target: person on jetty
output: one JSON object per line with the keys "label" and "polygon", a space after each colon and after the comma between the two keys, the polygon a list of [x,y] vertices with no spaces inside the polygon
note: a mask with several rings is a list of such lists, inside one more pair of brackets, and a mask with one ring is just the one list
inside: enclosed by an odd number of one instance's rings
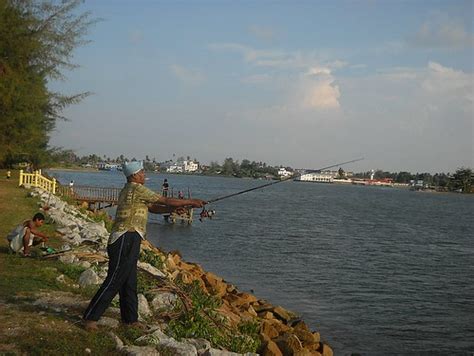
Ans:
{"label": "person on jetty", "polygon": [[117,210],[107,248],[109,258],[108,273],[105,280],[91,301],[83,316],[85,330],[97,330],[97,322],[108,307],[117,293],[119,292],[121,317],[123,324],[139,327],[143,327],[138,321],[137,272],[137,261],[139,256],[141,240],[145,239],[148,210],[153,211],[154,204],[169,209],[181,209],[185,207],[199,208],[205,205],[205,201],[198,199],[178,199],[168,198],[154,192],[144,186],[145,174],[142,162],[133,161],[122,164],[123,172],[127,179],[127,183],[121,191],[119,197]]}
{"label": "person on jetty", "polygon": [[169,185],[167,179],[164,179],[164,181],[162,185],[162,195],[165,197],[169,196],[168,195]]}
{"label": "person on jetty", "polygon": [[45,220],[45,216],[41,213],[36,213],[31,220],[27,220],[22,223],[15,228],[7,237],[7,238],[11,252],[18,253],[22,253],[26,257],[30,256],[30,250],[31,246],[35,246],[43,242],[48,242],[48,237],[44,234],[36,230],[43,225]]}

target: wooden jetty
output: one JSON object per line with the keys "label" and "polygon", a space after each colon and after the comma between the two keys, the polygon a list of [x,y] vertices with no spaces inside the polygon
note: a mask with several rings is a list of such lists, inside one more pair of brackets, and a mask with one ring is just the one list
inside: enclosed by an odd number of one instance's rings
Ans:
{"label": "wooden jetty", "polygon": [[83,202],[87,203],[89,209],[94,211],[110,207],[117,205],[118,201],[119,194],[121,190],[120,188],[103,187],[83,186],[76,186],[70,187],[62,185],[59,185],[58,189],[58,193],[63,196],[73,199],[79,202]]}

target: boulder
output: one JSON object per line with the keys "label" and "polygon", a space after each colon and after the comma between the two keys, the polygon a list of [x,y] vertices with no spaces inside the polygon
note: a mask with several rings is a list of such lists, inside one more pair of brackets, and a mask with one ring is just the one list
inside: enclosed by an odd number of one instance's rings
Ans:
{"label": "boulder", "polygon": [[310,331],[306,324],[302,321],[301,321],[295,325],[293,329],[295,335],[297,336],[304,346],[309,345],[317,344],[320,341],[319,334],[316,335]]}
{"label": "boulder", "polygon": [[280,334],[291,331],[291,328],[280,321],[281,320],[275,319],[268,319],[269,322],[278,332]]}
{"label": "boulder", "polygon": [[283,356],[283,354],[279,348],[278,347],[276,343],[270,340],[271,341],[266,342],[263,347],[261,353],[262,356]]}
{"label": "boulder", "polygon": [[59,257],[59,261],[66,264],[71,264],[77,261],[77,259],[75,255],[73,254],[68,253],[64,254]]}
{"label": "boulder", "polygon": [[319,351],[322,355],[323,356],[333,356],[333,351],[329,345],[321,343],[321,347],[322,346]]}
{"label": "boulder", "polygon": [[195,339],[189,338],[191,339],[186,339],[182,341],[185,343],[187,343],[192,345],[196,347],[198,354],[200,355],[206,351],[207,350],[211,348],[211,344],[210,341],[203,339]]}
{"label": "boulder", "polygon": [[269,311],[266,311],[258,313],[258,316],[263,319],[275,319],[275,317],[273,313]]}
{"label": "boulder", "polygon": [[278,330],[268,321],[266,320],[264,320],[261,324],[260,328],[260,332],[265,335],[270,339],[276,338],[279,334]]}
{"label": "boulder", "polygon": [[136,340],[136,342],[142,344],[155,345],[166,354],[186,356],[197,356],[197,350],[195,346],[185,342],[178,342],[173,338],[166,336],[161,330],[157,330],[152,333],[141,337]]}
{"label": "boulder", "polygon": [[155,347],[150,346],[146,346],[140,347],[142,346],[129,345],[125,346],[123,342],[114,333],[110,332],[111,337],[113,338],[116,344],[116,348],[119,353],[130,356],[160,356],[160,354]]}
{"label": "boulder", "polygon": [[291,315],[289,312],[280,306],[277,306],[272,310],[273,314],[277,316],[280,319],[287,323],[289,322],[292,316]]}
{"label": "boulder", "polygon": [[222,278],[218,277],[215,274],[208,272],[202,276],[202,280],[203,280],[206,286],[208,291],[217,296],[220,297],[224,296],[227,292],[227,285]]}
{"label": "boulder", "polygon": [[256,312],[258,313],[268,311],[274,310],[272,309],[275,307],[264,300],[259,300],[258,303],[253,306]]}
{"label": "boulder", "polygon": [[161,271],[155,267],[148,263],[140,261],[139,260],[137,264],[138,268],[145,270],[154,276],[161,277],[165,277],[166,275]]}
{"label": "boulder", "polygon": [[175,294],[170,292],[161,292],[153,296],[153,298],[151,304],[153,309],[156,310],[169,310],[173,308],[175,304],[179,297]]}
{"label": "boulder", "polygon": [[293,355],[297,352],[302,350],[303,348],[301,342],[296,335],[288,333],[285,333],[274,340],[277,345],[284,355]]}
{"label": "boulder", "polygon": [[91,263],[87,261],[81,261],[77,264],[80,266],[84,268],[89,269],[91,267]]}
{"label": "boulder", "polygon": [[141,317],[147,317],[151,315],[152,315],[148,302],[146,298],[143,294],[138,294],[138,312]]}
{"label": "boulder", "polygon": [[82,273],[79,278],[79,285],[83,288],[89,285],[96,285],[101,283],[101,280],[97,274],[93,269],[88,269],[83,272]]}

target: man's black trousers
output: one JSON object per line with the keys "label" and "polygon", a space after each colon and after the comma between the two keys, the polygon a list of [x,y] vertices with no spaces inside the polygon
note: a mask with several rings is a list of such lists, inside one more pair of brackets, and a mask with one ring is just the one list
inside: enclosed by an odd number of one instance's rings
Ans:
{"label": "man's black trousers", "polygon": [[91,301],[83,316],[85,320],[98,321],[108,307],[115,296],[119,292],[120,304],[121,318],[124,323],[132,323],[138,320],[137,276],[137,261],[139,256],[141,240],[141,236],[136,232],[126,232],[116,241],[107,247],[109,259],[108,273],[105,280]]}

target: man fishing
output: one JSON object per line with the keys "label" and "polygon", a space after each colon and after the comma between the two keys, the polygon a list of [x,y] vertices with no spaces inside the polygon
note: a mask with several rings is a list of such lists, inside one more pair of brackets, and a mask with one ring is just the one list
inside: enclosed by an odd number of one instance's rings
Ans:
{"label": "man fishing", "polygon": [[206,202],[199,199],[178,199],[168,198],[154,192],[144,186],[145,180],[145,174],[142,162],[134,161],[122,164],[123,172],[128,181],[120,193],[116,215],[108,243],[107,250],[109,258],[109,264],[107,277],[91,301],[83,316],[85,330],[97,330],[97,322],[110,304],[115,295],[119,292],[121,317],[123,324],[142,327],[138,322],[137,271],[137,261],[139,256],[141,239],[145,239],[148,211],[155,212],[180,210],[185,207],[199,208],[204,206]]}

